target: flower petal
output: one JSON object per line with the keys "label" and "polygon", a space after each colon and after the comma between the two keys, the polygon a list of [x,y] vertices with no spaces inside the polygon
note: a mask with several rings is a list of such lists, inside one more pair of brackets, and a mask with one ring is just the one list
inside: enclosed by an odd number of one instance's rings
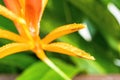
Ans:
{"label": "flower petal", "polygon": [[37,34],[38,36],[39,30],[39,21],[41,16],[42,10],[42,0],[26,0],[25,3],[25,18],[29,27],[29,29],[33,34]]}
{"label": "flower petal", "polygon": [[82,24],[68,24],[70,25],[65,25],[60,27],[56,29],[50,33],[44,38],[43,37],[42,41],[47,44],[48,43],[49,43],[54,40],[64,35],[69,34],[73,32],[78,31],[80,29],[84,28],[84,25]]}
{"label": "flower petal", "polygon": [[42,60],[44,62],[52,69],[56,72],[62,77],[66,80],[71,80],[68,76],[57,67],[53,62],[49,59],[48,58],[45,54],[43,50],[36,50],[34,51],[38,58]]}
{"label": "flower petal", "polygon": [[22,10],[23,10],[24,13],[25,5],[25,0],[18,0]]}
{"label": "flower petal", "polygon": [[44,10],[48,2],[48,0],[43,0],[42,6],[42,10],[41,17],[42,15]]}
{"label": "flower petal", "polygon": [[0,58],[2,58],[9,55],[14,54],[14,53],[23,51],[30,50],[30,48],[28,44],[24,43],[11,43],[9,44],[8,44],[0,48]]}
{"label": "flower petal", "polygon": [[15,13],[20,16],[21,14],[21,7],[18,0],[4,0],[4,2],[8,9],[9,9]]}
{"label": "flower petal", "polygon": [[17,22],[21,24],[25,24],[25,23],[24,19],[19,16],[15,14],[11,11],[5,7],[1,5],[0,6],[0,15],[1,15],[15,22]]}
{"label": "flower petal", "polygon": [[47,50],[48,51],[61,53],[66,54],[71,56],[75,56],[88,59],[94,60],[94,57],[93,56],[89,56],[91,55],[87,53],[86,52],[75,47],[66,43],[60,42],[56,42],[58,43],[52,43],[47,45],[43,45],[43,49]]}
{"label": "flower petal", "polygon": [[11,11],[9,10],[5,7],[1,5],[0,6],[0,15],[4,16],[4,17],[8,18],[14,22],[16,26],[18,31],[19,31],[20,35],[24,36],[23,37],[31,39],[31,35],[27,27],[26,28],[26,23],[24,19],[18,16]]}
{"label": "flower petal", "polygon": [[0,29],[0,38],[3,38],[11,40],[18,42],[24,42],[25,40],[20,36],[12,32],[5,30]]}

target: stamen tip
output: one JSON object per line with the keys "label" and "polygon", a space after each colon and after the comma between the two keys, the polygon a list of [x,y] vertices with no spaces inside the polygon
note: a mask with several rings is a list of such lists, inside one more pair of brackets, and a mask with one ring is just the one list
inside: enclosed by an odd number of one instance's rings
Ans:
{"label": "stamen tip", "polygon": [[92,56],[91,55],[89,59],[91,60],[95,60],[96,59]]}

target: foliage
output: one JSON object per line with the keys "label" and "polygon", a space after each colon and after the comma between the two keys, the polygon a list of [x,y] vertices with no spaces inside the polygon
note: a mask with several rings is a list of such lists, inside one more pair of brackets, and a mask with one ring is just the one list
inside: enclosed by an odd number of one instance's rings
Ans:
{"label": "foliage", "polygon": [[[59,38],[58,41],[62,41],[67,42],[92,54],[96,59],[95,61],[92,61],[81,59],[74,57],[69,57],[65,55],[51,53],[47,51],[49,57],[51,57],[56,64],[57,65],[68,75],[71,77],[75,76],[77,74],[108,74],[112,73],[113,74],[120,73],[120,67],[116,65],[115,65],[114,61],[120,58],[120,45],[119,40],[120,42],[120,36],[119,34],[120,30],[120,26],[116,19],[115,18],[110,12],[107,7],[107,6],[110,2],[114,4],[120,9],[120,5],[118,0],[49,0],[49,1],[45,10],[44,15],[41,22],[40,35],[41,36],[43,37],[51,31],[59,26],[66,24],[73,23],[80,23],[85,22],[88,26],[90,33],[92,37],[92,41],[87,41],[82,38],[78,33],[78,32]],[[59,76],[46,65],[42,62],[38,61],[38,60],[35,55],[34,55],[30,52],[22,52],[22,54],[17,53],[19,54],[12,55],[0,60],[0,73],[20,73],[21,75],[18,79],[18,80],[22,80],[26,77],[26,79],[33,80],[33,79],[44,80],[52,79],[55,80],[62,80],[60,76],[60,79]],[[9,30],[17,33],[17,32],[12,22],[5,18],[1,16],[0,17],[0,28],[8,29]],[[8,43],[11,41],[1,39],[3,40],[0,40],[0,47],[4,44]],[[41,75],[42,77],[43,78],[39,79],[38,79]],[[0,2],[1,4],[2,0]]]}

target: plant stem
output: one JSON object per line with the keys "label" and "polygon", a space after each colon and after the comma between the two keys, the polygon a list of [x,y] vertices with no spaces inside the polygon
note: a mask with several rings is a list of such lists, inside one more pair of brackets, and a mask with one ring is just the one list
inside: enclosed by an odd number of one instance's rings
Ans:
{"label": "plant stem", "polygon": [[62,77],[65,79],[63,80],[72,80],[62,71],[49,59],[47,57],[43,51],[40,51],[35,54],[44,62],[52,69],[56,72]]}
{"label": "plant stem", "polygon": [[51,68],[55,71],[62,77],[66,80],[71,80],[68,76],[55,65],[52,61],[47,58],[47,59],[43,61]]}

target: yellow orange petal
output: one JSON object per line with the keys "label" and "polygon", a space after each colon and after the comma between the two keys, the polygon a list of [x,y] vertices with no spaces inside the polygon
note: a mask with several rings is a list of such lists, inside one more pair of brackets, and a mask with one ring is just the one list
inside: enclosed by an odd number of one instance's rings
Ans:
{"label": "yellow orange petal", "polygon": [[27,27],[26,26],[26,21],[22,18],[18,16],[11,11],[4,7],[5,6],[0,5],[0,15],[4,16],[4,17],[8,18],[14,22],[18,30],[21,35],[27,37],[25,38],[31,39],[31,35]]}
{"label": "yellow orange petal", "polygon": [[42,5],[42,10],[40,18],[41,18],[45,8],[48,2],[48,0],[43,0]]}
{"label": "yellow orange petal", "polygon": [[25,24],[25,23],[24,19],[15,14],[11,11],[9,10],[5,7],[1,5],[0,6],[0,15],[1,15],[15,22],[17,22],[21,24]]}
{"label": "yellow orange petal", "polygon": [[39,22],[42,10],[42,0],[25,0],[25,17],[28,27],[32,34],[33,35],[38,35],[39,33],[39,29],[40,25],[39,27]]}
{"label": "yellow orange petal", "polygon": [[21,9],[24,9],[25,7],[25,0],[18,0],[19,3],[21,7]]}
{"label": "yellow orange petal", "polygon": [[42,5],[42,10],[44,10],[48,2],[48,0],[43,0]]}
{"label": "yellow orange petal", "polygon": [[48,51],[61,53],[66,54],[71,56],[75,56],[88,59],[94,60],[94,57],[93,56],[89,56],[91,55],[87,53],[86,52],[71,45],[66,43],[60,42],[56,42],[58,43],[53,43],[45,45],[43,45],[43,49],[47,50]]}
{"label": "yellow orange petal", "polygon": [[3,0],[8,9],[14,12],[15,13],[20,16],[21,14],[21,7],[18,0]]}
{"label": "yellow orange petal", "polygon": [[7,39],[18,42],[24,42],[25,40],[20,36],[12,32],[6,30],[0,29],[0,38],[4,38]]}
{"label": "yellow orange petal", "polygon": [[35,50],[34,52],[36,53],[37,57],[47,64],[48,66],[56,72],[62,77],[66,80],[71,80],[68,76],[61,71],[53,62],[49,59],[48,58],[45,54],[43,50]]}
{"label": "yellow orange petal", "polygon": [[30,50],[29,45],[25,43],[12,43],[8,44],[0,48],[0,58],[2,58],[9,55],[14,54],[14,53],[23,51]]}
{"label": "yellow orange petal", "polygon": [[84,28],[84,25],[82,24],[68,24],[70,25],[65,25],[58,28],[54,30],[50,33],[44,38],[41,40],[45,43],[49,43],[54,40],[64,35],[77,31],[80,29]]}

